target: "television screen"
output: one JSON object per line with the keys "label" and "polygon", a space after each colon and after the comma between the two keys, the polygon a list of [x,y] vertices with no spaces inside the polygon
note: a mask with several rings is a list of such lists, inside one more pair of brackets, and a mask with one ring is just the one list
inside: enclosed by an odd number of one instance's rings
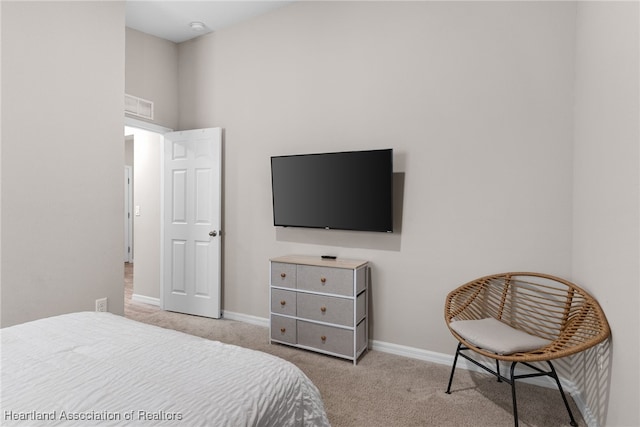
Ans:
{"label": "television screen", "polygon": [[319,228],[387,232],[393,232],[392,204],[393,172],[393,150],[389,149],[282,156],[271,157],[274,226]]}

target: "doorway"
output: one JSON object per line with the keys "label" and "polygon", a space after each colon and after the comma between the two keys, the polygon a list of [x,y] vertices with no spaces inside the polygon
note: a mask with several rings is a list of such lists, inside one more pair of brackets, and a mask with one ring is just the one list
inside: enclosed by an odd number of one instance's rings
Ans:
{"label": "doorway", "polygon": [[[221,201],[222,131],[219,127],[176,132],[134,119],[125,120],[125,136],[133,137],[133,257],[136,266],[132,271],[131,301],[153,304],[167,310],[216,318],[221,318]],[[171,213],[165,219],[163,213]]]}
{"label": "doorway", "polygon": [[125,117],[124,133],[125,137],[125,165],[128,160],[132,167],[132,195],[131,199],[132,215],[132,227],[131,264],[124,267],[130,272],[131,301],[160,306],[160,258],[161,238],[160,234],[161,222],[161,158],[163,135],[172,130],[160,126],[127,117]]}

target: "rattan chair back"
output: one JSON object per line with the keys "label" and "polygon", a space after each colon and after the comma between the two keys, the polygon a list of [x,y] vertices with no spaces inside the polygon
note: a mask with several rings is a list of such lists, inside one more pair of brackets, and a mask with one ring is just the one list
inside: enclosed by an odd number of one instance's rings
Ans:
{"label": "rattan chair back", "polygon": [[474,280],[459,287],[447,295],[445,307],[445,321],[448,326],[452,320],[476,320],[491,317],[501,321],[514,328],[551,341],[547,346],[533,351],[503,355],[498,355],[475,346],[450,329],[453,335],[463,344],[476,352],[495,359],[520,362],[546,361],[575,354],[601,342],[610,336],[610,329],[604,313],[595,299],[584,290],[572,283],[560,278],[544,274],[512,272],[487,276]]}

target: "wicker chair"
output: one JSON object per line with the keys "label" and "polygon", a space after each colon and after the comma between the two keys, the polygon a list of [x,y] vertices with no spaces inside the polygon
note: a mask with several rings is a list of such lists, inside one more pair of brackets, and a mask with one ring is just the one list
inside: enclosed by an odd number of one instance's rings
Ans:
{"label": "wicker chair", "polygon": [[[607,339],[611,332],[604,313],[595,299],[582,289],[568,281],[548,275],[536,273],[504,273],[480,278],[461,286],[447,295],[445,309],[445,320],[452,334],[459,341],[456,352],[446,393],[450,394],[458,355],[511,385],[515,426],[518,426],[518,420],[515,383],[517,379],[548,376],[555,380],[569,414],[572,427],[577,425],[551,360],[571,355],[587,349]],[[465,354],[466,349],[496,360],[496,371]],[[514,376],[515,365],[519,363],[524,364],[535,372]],[[509,379],[500,373],[500,361],[511,362]],[[546,362],[550,370],[544,370],[529,362]]]}

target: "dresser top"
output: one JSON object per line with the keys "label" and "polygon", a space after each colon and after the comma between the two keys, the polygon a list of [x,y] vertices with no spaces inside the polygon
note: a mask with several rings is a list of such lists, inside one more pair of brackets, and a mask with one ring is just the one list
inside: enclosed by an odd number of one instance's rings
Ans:
{"label": "dresser top", "polygon": [[276,262],[297,264],[338,268],[355,269],[367,264],[367,261],[340,258],[334,259],[324,259],[319,256],[291,255],[272,258],[269,261]]}

